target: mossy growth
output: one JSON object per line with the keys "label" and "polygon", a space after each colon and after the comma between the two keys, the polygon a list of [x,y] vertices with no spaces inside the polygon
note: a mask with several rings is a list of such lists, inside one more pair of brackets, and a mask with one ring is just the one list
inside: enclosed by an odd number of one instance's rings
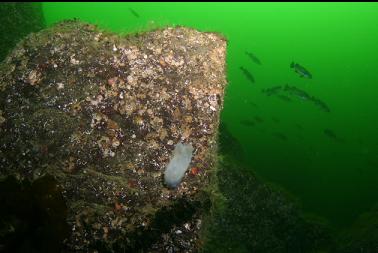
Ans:
{"label": "mossy growth", "polygon": [[9,2],[7,3],[2,3],[0,6],[0,21],[1,25],[0,30],[0,62],[4,59],[9,52],[17,43],[20,40],[25,36],[32,32],[37,32],[45,27],[45,22],[43,16],[41,3],[29,3]]}
{"label": "mossy growth", "polygon": [[201,234],[202,242],[202,252],[330,252],[334,252],[335,244],[329,228],[327,224],[313,219],[311,221],[303,216],[299,207],[287,194],[276,187],[272,187],[256,176],[253,172],[244,162],[238,151],[227,149],[229,142],[237,142],[228,131],[226,127],[222,125],[220,136],[220,150],[222,155],[219,160],[217,173],[213,180],[213,190],[212,207],[207,217],[204,221],[204,227]]}
{"label": "mossy growth", "polygon": [[339,247],[338,252],[343,253],[361,252],[366,253],[372,253],[378,251],[378,204],[371,209],[371,210],[360,215],[356,220],[349,228],[344,230],[341,234],[339,238]]}

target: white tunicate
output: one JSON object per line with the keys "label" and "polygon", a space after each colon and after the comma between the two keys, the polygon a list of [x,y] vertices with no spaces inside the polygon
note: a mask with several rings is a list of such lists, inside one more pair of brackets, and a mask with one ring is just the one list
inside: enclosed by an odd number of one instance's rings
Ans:
{"label": "white tunicate", "polygon": [[183,144],[179,142],[175,145],[175,149],[173,151],[172,157],[166,168],[164,175],[165,184],[170,187],[174,188],[178,186],[180,183],[188,168],[191,161],[192,155],[194,149],[191,144]]}

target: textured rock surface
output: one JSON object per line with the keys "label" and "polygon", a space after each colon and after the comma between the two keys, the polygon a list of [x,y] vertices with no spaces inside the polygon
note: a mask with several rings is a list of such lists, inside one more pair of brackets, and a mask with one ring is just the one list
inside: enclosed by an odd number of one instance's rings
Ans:
{"label": "textured rock surface", "polygon": [[332,229],[327,222],[319,217],[304,215],[298,202],[287,192],[282,188],[266,182],[257,176],[245,159],[241,145],[224,124],[221,123],[218,143],[220,156],[216,177],[218,193],[215,197],[219,199],[213,202],[211,214],[204,219],[202,237],[204,244],[202,248],[202,253],[223,252],[230,252],[279,253],[288,252],[292,253],[329,252],[347,252],[336,250]]}
{"label": "textured rock surface", "polygon": [[[200,212],[207,198],[204,191],[216,162],[216,139],[226,82],[225,73],[226,40],[214,33],[202,33],[192,29],[177,27],[122,37],[99,30],[94,26],[74,21],[66,21],[51,28],[29,36],[17,46],[0,67],[0,176],[14,175],[20,179],[36,180],[46,175],[52,175],[59,184],[68,208],[67,220],[72,233],[65,243],[67,251],[79,251],[96,250],[100,252],[113,251],[167,251],[191,252],[196,251],[198,232],[201,226]],[[175,144],[180,142],[193,144],[194,149],[191,167],[178,188],[171,190],[164,187],[163,174]]]}

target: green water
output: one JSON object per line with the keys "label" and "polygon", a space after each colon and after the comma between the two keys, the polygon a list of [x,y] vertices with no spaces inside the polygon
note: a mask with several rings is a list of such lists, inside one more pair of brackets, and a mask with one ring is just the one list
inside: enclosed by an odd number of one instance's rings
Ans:
{"label": "green water", "polygon": [[[203,31],[214,31],[222,33],[229,39],[227,60],[229,86],[227,92],[222,119],[241,143],[247,155],[248,164],[262,177],[283,187],[299,199],[305,211],[326,217],[334,226],[344,226],[349,224],[361,213],[366,211],[378,202],[378,114],[377,110],[378,80],[377,62],[378,48],[378,4],[374,3],[43,3],[43,9],[47,26],[64,19],[78,18],[115,32],[137,31],[165,25],[181,25],[193,27]],[[330,112],[321,111],[309,102],[297,100],[286,102],[273,96],[269,97],[262,93],[261,89],[287,83],[304,90],[328,104]],[[313,79],[300,78],[289,66],[292,61],[298,62],[311,72]],[[261,117],[264,121],[251,128],[239,122],[255,116]],[[324,134],[324,129],[331,129],[346,142],[338,143]],[[256,83],[249,82],[240,70],[242,65],[254,75]],[[252,52],[261,60],[262,65],[255,64],[244,52]],[[287,141],[274,137],[273,132],[279,132],[287,136]],[[131,12],[130,8],[136,12],[139,18]]]}
{"label": "green water", "polygon": [[[240,142],[246,154],[249,165],[263,178],[283,187],[300,200],[305,211],[326,217],[334,226],[347,226],[360,214],[367,211],[378,202],[378,113],[377,109],[378,81],[377,63],[378,59],[378,4],[374,3],[43,3],[44,15],[48,26],[64,19],[78,18],[83,21],[97,24],[102,28],[121,33],[144,30],[167,25],[181,25],[193,27],[203,31],[213,31],[223,33],[228,39],[227,72],[229,83],[222,119]],[[295,86],[324,101],[330,108],[330,112],[321,111],[309,102],[296,99],[288,103],[273,96],[267,97],[260,89],[287,84]],[[311,72],[313,79],[300,78],[289,66],[292,61],[298,62]],[[253,120],[254,116],[259,116],[264,120],[253,127],[243,125],[241,121],[248,119]],[[322,133],[326,129],[331,129],[346,142],[335,141]],[[243,65],[256,79],[255,83],[249,82],[240,70]],[[252,52],[261,60],[262,65],[255,64],[244,52]],[[282,133],[287,137],[287,141],[272,136],[276,132]],[[130,8],[138,14],[133,14]]]}

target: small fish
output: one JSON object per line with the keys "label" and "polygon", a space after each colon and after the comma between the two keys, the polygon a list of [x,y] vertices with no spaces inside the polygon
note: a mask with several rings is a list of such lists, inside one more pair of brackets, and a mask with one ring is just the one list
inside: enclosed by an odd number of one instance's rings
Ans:
{"label": "small fish", "polygon": [[263,92],[261,93],[265,93],[268,96],[274,95],[280,92],[283,88],[282,86],[275,86],[268,88],[260,90]]}
{"label": "small fish", "polygon": [[293,101],[292,100],[291,98],[285,95],[277,95],[277,97],[284,101],[289,102]]}
{"label": "small fish", "polygon": [[248,70],[243,67],[240,67],[240,69],[250,82],[255,83],[255,80],[253,76]]}
{"label": "small fish", "polygon": [[312,96],[305,91],[298,88],[294,86],[290,86],[286,84],[284,87],[284,91],[288,92],[288,93],[301,99],[302,100],[308,101],[314,103],[314,105],[321,109],[322,111],[329,112],[331,111],[327,104],[319,99],[313,96]]}
{"label": "small fish", "polygon": [[255,122],[251,120],[247,120],[249,119],[245,120],[241,120],[240,123],[245,126],[250,127],[254,127],[255,126]]}
{"label": "small fish", "polygon": [[310,100],[311,98],[311,96],[305,91],[294,86],[289,86],[287,83],[284,87],[284,91],[286,91],[290,94],[299,98],[303,100]]}
{"label": "small fish", "polygon": [[272,133],[273,136],[284,141],[287,141],[288,139],[286,135],[282,133],[278,132],[274,132],[276,133]]}
{"label": "small fish", "polygon": [[299,99],[307,101],[311,101],[311,96],[306,93],[298,93],[297,96]]}
{"label": "small fish", "polygon": [[131,8],[129,8],[129,10],[135,17],[139,18],[140,17],[138,13]]}
{"label": "small fish", "polygon": [[328,137],[331,139],[332,139],[337,142],[344,142],[344,140],[338,137],[333,130],[329,129],[324,129],[323,133]]}
{"label": "small fish", "polygon": [[299,64],[297,63],[292,62],[290,66],[290,67],[294,69],[294,71],[300,75],[300,77],[304,77],[310,79],[312,79],[312,75],[309,71]]}
{"label": "small fish", "polygon": [[263,123],[264,121],[261,117],[257,116],[254,116],[255,121],[259,123]]}
{"label": "small fish", "polygon": [[324,103],[324,102],[317,98],[313,97],[311,97],[311,101],[322,110],[326,112],[330,112],[330,109],[327,104]]}
{"label": "small fish", "polygon": [[336,139],[337,139],[337,137],[334,131],[330,129],[326,129],[322,132],[324,132],[324,134],[331,138]]}
{"label": "small fish", "polygon": [[262,65],[261,61],[252,53],[250,52],[245,51],[247,52],[245,52],[247,56],[249,56],[250,59],[255,63],[259,65]]}

